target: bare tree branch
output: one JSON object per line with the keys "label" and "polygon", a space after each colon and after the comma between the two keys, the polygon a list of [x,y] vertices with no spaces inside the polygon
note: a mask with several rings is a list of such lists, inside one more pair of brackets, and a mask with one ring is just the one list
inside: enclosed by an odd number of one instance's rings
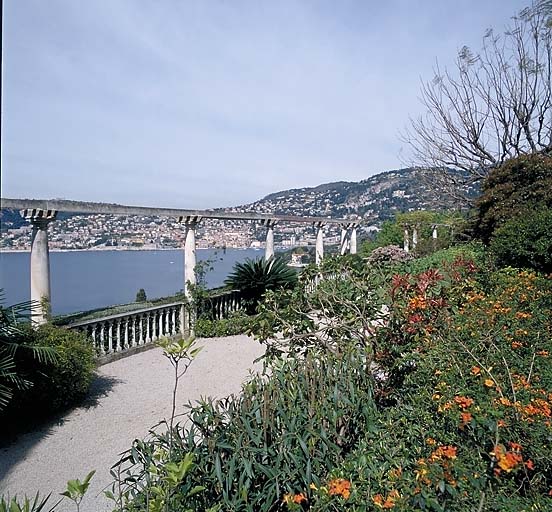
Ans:
{"label": "bare tree branch", "polygon": [[[456,195],[458,200],[466,199],[466,187],[484,178],[491,168],[502,165],[506,160],[525,154],[552,153],[552,0],[540,0],[522,11],[514,18],[503,34],[499,35],[490,30],[485,33],[480,53],[474,53],[467,47],[463,47],[458,54],[454,71],[442,70],[436,65],[434,79],[421,84],[421,100],[426,111],[418,118],[412,119],[402,138],[409,149],[409,165],[420,170],[420,175],[442,194]],[[459,187],[465,190],[458,196]]]}

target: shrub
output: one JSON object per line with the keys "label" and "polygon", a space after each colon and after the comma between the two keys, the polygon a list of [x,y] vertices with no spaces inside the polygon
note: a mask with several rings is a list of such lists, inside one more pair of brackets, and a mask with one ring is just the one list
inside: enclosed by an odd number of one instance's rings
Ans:
{"label": "shrub", "polygon": [[[51,347],[40,346],[36,345],[31,346],[22,338],[23,328],[28,325],[30,314],[40,306],[32,301],[5,307],[0,303],[0,412],[10,403],[15,389],[24,390],[32,386],[33,382],[19,373],[15,358],[16,354],[23,352],[23,356],[33,358],[40,362],[53,362],[56,358],[56,351]],[[0,288],[0,299],[3,299],[3,290]]]}
{"label": "shrub", "polygon": [[552,208],[532,211],[508,221],[494,232],[490,246],[496,258],[497,264],[501,266],[510,266],[520,268],[531,268],[543,272],[552,272]]}
{"label": "shrub", "polygon": [[[220,510],[237,510],[266,512],[280,509],[284,497],[302,492],[307,497],[312,491],[309,484],[322,485],[327,472],[349,452],[371,424],[373,412],[370,375],[365,349],[350,346],[337,353],[311,351],[306,357],[281,360],[272,366],[270,377],[257,376],[245,385],[240,396],[218,401],[206,400],[190,409],[191,426],[184,430],[178,428],[173,437],[173,450],[176,462],[193,455],[194,467],[182,485],[186,489],[202,486],[206,490],[190,498],[180,492],[173,496],[168,510],[203,510],[218,505]],[[122,478],[129,500],[122,510],[139,510],[156,484],[151,478],[151,467],[167,467],[169,462],[158,455],[168,453],[168,434],[160,434],[145,442],[137,441],[121,464]],[[153,473],[162,474],[162,468]]]}
{"label": "shrub", "polygon": [[402,275],[395,278],[390,291],[390,322],[378,332],[376,361],[387,378],[378,391],[380,408],[374,426],[345,461],[331,472],[329,478],[347,477],[351,482],[350,497],[345,503],[320,490],[313,501],[313,510],[421,510],[461,512],[467,510],[507,511],[550,510],[552,503],[552,448],[550,441],[552,414],[552,368],[550,364],[552,317],[552,280],[531,273],[511,270],[496,272],[488,282],[487,292],[480,287],[474,267],[460,260],[447,269],[429,270],[417,276]]}
{"label": "shrub", "polygon": [[368,263],[383,264],[410,261],[414,256],[397,245],[388,245],[390,246],[380,247],[373,250],[367,260]]}
{"label": "shrub", "polygon": [[24,335],[27,345],[55,347],[57,356],[54,361],[42,362],[25,357],[22,353],[18,355],[17,362],[22,374],[26,376],[34,385],[25,392],[20,392],[14,400],[23,405],[31,405],[45,411],[62,408],[71,405],[86,394],[92,379],[95,366],[95,354],[93,346],[87,339],[85,335],[74,331],[46,324],[35,330],[29,328]]}
{"label": "shrub", "polygon": [[142,288],[140,288],[136,295],[135,302],[146,302],[147,300],[147,298],[145,290]]}
{"label": "shrub", "polygon": [[195,326],[195,336],[206,338],[238,335],[247,332],[250,326],[251,317],[242,312],[234,312],[227,318],[217,320],[213,320],[201,317],[197,319]]}
{"label": "shrub", "polygon": [[552,208],[552,156],[537,154],[517,158],[510,160],[500,167],[492,170],[483,182],[481,197],[476,201],[473,225],[474,234],[485,243],[489,243],[496,229],[507,223],[510,219],[526,215],[535,209],[546,208]]}
{"label": "shrub", "polygon": [[239,290],[242,294],[246,304],[246,311],[250,314],[254,313],[259,302],[266,291],[281,288],[292,288],[297,282],[297,275],[295,271],[287,266],[285,262],[280,258],[272,258],[267,261],[263,258],[254,260],[248,259],[244,262],[238,262],[234,267],[233,271],[225,281],[225,285],[231,288]]}

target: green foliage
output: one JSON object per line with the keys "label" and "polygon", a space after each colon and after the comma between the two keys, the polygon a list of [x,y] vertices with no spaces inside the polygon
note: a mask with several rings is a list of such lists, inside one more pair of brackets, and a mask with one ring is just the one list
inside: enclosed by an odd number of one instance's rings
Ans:
{"label": "green foliage", "polygon": [[17,496],[11,498],[2,496],[0,499],[0,512],[52,512],[57,509],[61,500],[51,506],[47,504],[51,495],[48,495],[44,498],[40,498],[38,492],[32,500],[26,496],[22,499],[18,499]]}
{"label": "green foliage", "polygon": [[[278,509],[284,494],[307,488],[311,482],[320,483],[330,468],[341,460],[370,426],[373,412],[371,393],[372,386],[365,349],[355,346],[347,346],[338,353],[312,351],[304,357],[280,360],[272,365],[269,377],[256,376],[245,385],[241,395],[218,401],[207,399],[190,409],[190,427],[174,430],[172,462],[178,462],[191,453],[196,463],[185,482],[186,489],[203,486],[205,491],[186,499],[186,492],[171,497],[171,510],[185,509],[202,510],[218,505],[223,510],[266,511]],[[123,510],[139,510],[149,492],[148,468],[157,453],[168,454],[169,436],[155,434],[148,442],[136,442],[119,468],[125,490],[139,486],[140,491]]]}
{"label": "green foliage", "polygon": [[[31,302],[27,302],[7,307],[0,304],[0,412],[4,409],[12,399],[15,389],[20,391],[31,388],[34,381],[20,372],[16,362],[16,354],[25,356],[34,359],[39,363],[52,363],[56,360],[57,354],[54,348],[43,346],[42,344],[30,345],[22,338],[22,331],[29,323],[29,316],[38,305]],[[0,300],[4,291],[0,289]]]}
{"label": "green foliage", "polygon": [[499,266],[510,266],[520,268],[529,268],[548,273],[552,272],[552,208],[546,209],[529,211],[522,216],[516,217],[506,222],[500,227],[494,231],[490,245]]}
{"label": "green foliage", "polygon": [[473,229],[475,235],[485,243],[489,243],[495,231],[511,219],[523,217],[532,211],[547,208],[552,208],[552,157],[540,154],[524,156],[510,160],[500,167],[493,169],[488,175],[482,185],[482,196],[476,201]]}
{"label": "green foliage", "polygon": [[195,325],[195,332],[196,336],[204,338],[221,337],[242,334],[249,330],[251,322],[251,317],[240,311],[231,313],[227,318],[216,320],[211,320],[207,318],[198,318]]}
{"label": "green foliage", "polygon": [[262,258],[254,260],[248,259],[242,263],[236,263],[232,272],[225,281],[225,285],[231,288],[240,290],[245,301],[247,312],[251,314],[255,312],[256,308],[266,291],[281,288],[291,289],[297,283],[297,275],[294,270],[286,266],[285,262],[281,259],[276,257],[267,261]]}
{"label": "green foliage", "polygon": [[136,295],[135,303],[136,302],[146,302],[147,300],[147,298],[145,290],[142,288],[140,288]]}
{"label": "green foliage", "polygon": [[424,510],[461,512],[467,510],[506,511],[549,510],[552,504],[549,492],[552,482],[552,447],[550,443],[552,414],[552,368],[549,357],[552,352],[552,280],[532,273],[511,270],[497,272],[481,286],[475,267],[468,261],[459,259],[451,264],[416,275],[396,275],[389,289],[389,320],[377,333],[375,361],[384,379],[379,380],[375,393],[379,406],[376,423],[343,464],[333,469],[331,475],[348,477],[352,483],[351,497],[344,503],[322,492],[312,500],[312,510],[379,510],[387,508],[399,511]]}
{"label": "green foliage", "polygon": [[38,347],[49,347],[57,352],[55,360],[42,361],[31,358],[21,351],[16,354],[16,363],[23,377],[34,383],[32,388],[19,392],[14,400],[18,407],[32,406],[34,410],[49,412],[56,409],[61,409],[74,403],[85,395],[90,385],[95,367],[95,350],[84,334],[70,330],[46,324],[36,329],[27,328],[22,335],[22,340],[27,346]]}
{"label": "green foliage", "polygon": [[401,246],[402,248],[404,236],[404,229],[395,221],[387,220],[382,223],[381,228],[375,235],[374,239],[363,242],[359,252],[362,256],[369,256],[372,251],[377,248],[392,245]]}
{"label": "green foliage", "polygon": [[[418,210],[410,212],[397,214],[394,221],[385,221],[382,225],[380,230],[375,236],[374,240],[364,242],[361,247],[360,254],[366,257],[376,248],[392,245],[402,247],[404,240],[404,227],[408,225],[412,237],[412,228],[417,225],[418,237],[418,243],[415,249],[411,248],[416,255],[424,256],[451,245],[459,234],[465,230],[465,220],[463,215],[458,213]],[[438,240],[433,240],[432,235],[432,227],[435,223],[441,225],[438,229]]]}
{"label": "green foliage", "polygon": [[65,491],[60,494],[66,497],[75,503],[77,512],[80,510],[80,504],[88,489],[91,479],[95,473],[95,469],[87,475],[82,482],[78,479],[70,480],[67,483],[67,487]]}
{"label": "green foliage", "polygon": [[477,268],[480,268],[484,273],[488,270],[487,266],[489,263],[489,256],[485,248],[481,242],[471,242],[465,244],[455,245],[451,247],[439,250],[429,255],[415,259],[400,266],[396,269],[402,273],[417,274],[432,269],[442,268],[449,266],[459,259],[470,260],[474,262]]}

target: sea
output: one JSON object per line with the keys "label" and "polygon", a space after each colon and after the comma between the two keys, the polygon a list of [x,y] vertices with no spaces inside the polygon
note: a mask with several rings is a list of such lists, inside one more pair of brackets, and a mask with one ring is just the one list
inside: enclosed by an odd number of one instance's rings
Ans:
{"label": "sea", "polygon": [[[184,254],[181,250],[118,250],[50,252],[50,267],[52,310],[53,315],[60,315],[133,302],[139,289],[144,288],[148,299],[163,297],[177,293],[184,288]],[[6,306],[30,300],[30,252],[0,252],[0,286],[3,290],[2,305]],[[198,262],[206,262],[203,266],[207,271],[205,276],[208,289],[221,286],[236,262],[263,257],[264,252],[256,249],[198,249],[196,255]]]}

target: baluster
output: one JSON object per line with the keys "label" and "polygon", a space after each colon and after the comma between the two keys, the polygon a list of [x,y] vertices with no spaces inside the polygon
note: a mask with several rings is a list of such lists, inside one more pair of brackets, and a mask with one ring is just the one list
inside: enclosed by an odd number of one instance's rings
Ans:
{"label": "baluster", "polygon": [[163,335],[163,318],[164,312],[163,310],[159,310],[157,319],[158,321],[158,338],[161,338]]}
{"label": "baluster", "polygon": [[151,320],[152,326],[151,324],[152,332],[152,341],[156,341],[158,338],[158,334],[157,330],[158,324],[158,311],[153,311],[151,314]]}
{"label": "baluster", "polygon": [[121,343],[120,328],[120,320],[117,320],[113,322],[114,329],[114,333],[113,333],[115,348],[115,352],[121,352],[123,348]]}
{"label": "baluster", "polygon": [[134,323],[135,345],[139,345],[143,343],[142,338],[143,338],[142,333],[143,335],[142,326],[142,315],[140,314],[135,317],[134,322]]}
{"label": "baluster", "polygon": [[123,320],[124,340],[125,346],[128,350],[132,345],[130,342],[129,337],[129,320],[130,319],[126,318]]}
{"label": "baluster", "polygon": [[177,334],[176,321],[176,308],[174,305],[171,309],[171,327],[170,334],[174,336],[175,335]]}
{"label": "baluster", "polygon": [[105,327],[103,322],[102,321],[99,325],[99,342],[101,345],[101,351],[104,355],[105,354],[109,353],[105,346]]}
{"label": "baluster", "polygon": [[136,345],[136,341],[135,334],[136,334],[135,329],[135,317],[130,315],[129,320],[128,328],[129,330],[129,342],[131,347],[135,346]]}
{"label": "baluster", "polygon": [[168,336],[170,335],[169,326],[169,313],[167,309],[163,309],[162,317],[163,319],[163,334],[164,336]]}
{"label": "baluster", "polygon": [[110,353],[114,351],[113,342],[113,327],[112,322],[108,321],[107,324],[107,333],[108,349]]}
{"label": "baluster", "polygon": [[91,327],[91,337],[93,341],[94,346],[98,351],[100,355],[101,356],[105,354],[105,349],[103,345],[98,338],[98,334],[97,330],[98,328],[98,324],[92,324]]}
{"label": "baluster", "polygon": [[152,341],[150,327],[150,313],[146,313],[145,315],[146,329],[146,342],[150,342]]}

